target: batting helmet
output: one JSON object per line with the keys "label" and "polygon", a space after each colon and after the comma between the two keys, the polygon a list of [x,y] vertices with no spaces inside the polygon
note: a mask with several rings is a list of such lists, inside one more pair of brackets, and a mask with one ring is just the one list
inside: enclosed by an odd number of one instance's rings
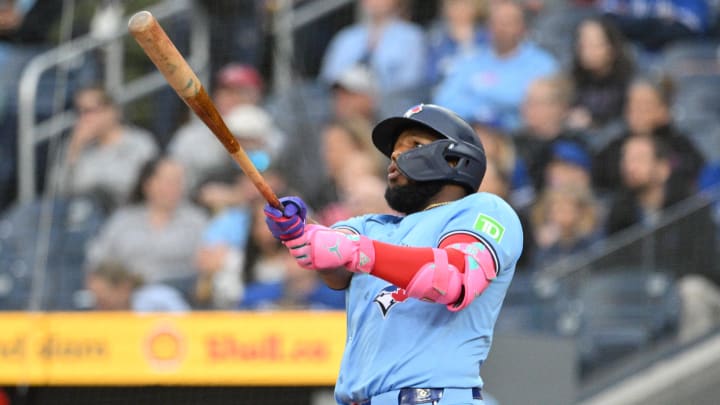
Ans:
{"label": "batting helmet", "polygon": [[[411,128],[422,128],[438,135],[445,139],[440,139],[420,148],[408,150],[397,157],[397,165],[402,174],[415,181],[425,181],[444,180],[465,186],[469,192],[477,191],[485,173],[486,167],[485,151],[475,131],[455,113],[445,108],[430,104],[421,104],[411,108],[401,117],[387,118],[376,125],[372,133],[373,144],[384,154],[390,158],[397,139],[402,132]],[[454,166],[449,164],[450,160],[457,162]]]}

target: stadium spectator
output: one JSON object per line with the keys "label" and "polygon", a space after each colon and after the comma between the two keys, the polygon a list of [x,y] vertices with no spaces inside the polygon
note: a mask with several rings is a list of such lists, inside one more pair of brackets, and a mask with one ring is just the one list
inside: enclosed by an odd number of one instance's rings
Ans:
{"label": "stadium spectator", "polygon": [[343,292],[331,289],[319,279],[317,273],[307,271],[298,265],[294,259],[284,248],[282,256],[286,270],[286,275],[282,280],[271,282],[254,282],[248,285],[243,298],[238,304],[239,309],[250,310],[340,310],[345,308],[345,297]]}
{"label": "stadium spectator", "polygon": [[400,12],[403,0],[363,0],[360,4],[362,16],[362,21],[343,29],[334,36],[325,53],[321,68],[320,79],[329,85],[336,82],[341,75],[351,67],[360,64],[368,65],[377,78],[382,93],[395,93],[418,88],[426,84],[426,45],[422,27],[401,18]]}
{"label": "stadium spectator", "polygon": [[718,289],[720,278],[716,257],[717,235],[712,216],[712,206],[708,205],[685,213],[666,226],[662,223],[667,214],[693,193],[683,179],[672,176],[672,153],[667,144],[660,138],[635,136],[626,139],[622,150],[621,171],[624,188],[613,200],[605,227],[608,234],[613,234],[634,226],[642,226],[655,231],[625,249],[622,258],[623,264],[639,265],[670,273],[678,279],[682,308],[678,333],[681,340],[688,340],[699,336],[716,326],[720,318],[720,295]]}
{"label": "stadium spectator", "polygon": [[[501,165],[497,162],[495,158],[488,157],[486,164],[486,172],[478,191],[495,194],[507,202],[511,204],[510,191],[510,173],[503,170]],[[531,230],[526,207],[521,208],[516,208],[523,230],[523,251],[518,261],[517,268],[518,271],[523,271],[529,268],[532,257],[535,250],[535,242]]]}
{"label": "stadium spectator", "polygon": [[[247,203],[244,209],[247,221],[243,228],[232,229],[225,227],[224,235],[218,234],[211,245],[207,234],[205,244],[197,256],[198,264],[201,274],[195,289],[195,300],[205,307],[217,309],[229,309],[235,307],[244,300],[245,290],[249,284],[281,286],[286,276],[287,270],[286,252],[282,244],[275,240],[265,226],[262,210],[265,201],[257,198]],[[244,240],[244,244],[240,247],[227,238],[233,233]],[[218,252],[218,248],[223,250]]]}
{"label": "stadium spectator", "polygon": [[332,84],[332,106],[334,118],[340,120],[359,119],[363,119],[369,122],[375,122],[377,117],[377,98],[379,90],[377,79],[369,68],[364,65],[357,65],[351,67],[340,75],[336,81]]}
{"label": "stadium spectator", "polygon": [[543,187],[545,167],[552,156],[552,148],[558,142],[576,142],[584,146],[583,134],[567,128],[566,123],[572,98],[572,87],[568,79],[562,76],[542,77],[533,81],[529,87],[521,109],[522,121],[522,128],[514,133],[513,139],[518,153],[526,164],[535,189],[539,190]]}
{"label": "stadium spectator", "polygon": [[534,197],[534,190],[528,173],[526,164],[518,152],[512,138],[501,127],[497,117],[491,115],[470,122],[473,128],[484,146],[486,155],[488,159],[493,159],[501,172],[509,174],[510,186],[510,193],[508,202],[516,208],[522,208],[531,202]]}
{"label": "stadium spectator", "polygon": [[92,309],[106,311],[166,312],[190,311],[190,306],[176,289],[162,284],[147,284],[143,282],[142,278],[118,262],[101,262],[91,268],[87,275],[86,286],[91,295]]}
{"label": "stadium spectator", "polygon": [[591,174],[592,164],[592,160],[591,156],[586,149],[576,142],[570,141],[559,141],[553,144],[548,162],[544,167],[543,178],[544,182],[541,188],[554,187],[564,187],[569,186],[590,189],[592,188]]}
{"label": "stadium spectator", "polygon": [[[347,209],[348,214],[352,216],[358,216],[370,213],[394,213],[388,206],[384,198],[386,183],[384,179],[379,176],[373,174],[369,174],[363,169],[359,169],[359,173],[348,172],[346,181],[346,192],[343,201]],[[356,186],[349,186],[354,183]]]}
{"label": "stadium spectator", "polygon": [[720,290],[717,283],[704,276],[696,274],[683,276],[678,284],[682,303],[681,311],[678,328],[678,337],[680,341],[685,343],[698,338],[716,329],[720,323]]}
{"label": "stadium spectator", "polygon": [[517,129],[520,124],[519,109],[528,87],[534,79],[555,73],[558,68],[557,63],[551,55],[527,39],[525,20],[521,6],[511,1],[499,1],[491,5],[488,23],[490,35],[490,44],[482,48],[473,55],[456,61],[453,68],[436,88],[433,98],[434,103],[450,108],[467,120],[472,121],[491,112],[498,115],[501,127],[508,131]]}
{"label": "stadium spectator", "polygon": [[581,187],[567,186],[546,188],[533,206],[531,215],[533,236],[536,248],[533,259],[533,268],[539,269],[565,256],[581,252],[600,239],[600,219],[597,201],[589,188]]}
{"label": "stadium spectator", "polygon": [[55,164],[53,185],[57,187],[58,192],[65,195],[102,194],[108,198],[108,204],[114,208],[126,203],[141,166],[158,154],[158,147],[152,134],[145,130],[122,122],[120,108],[105,89],[99,86],[89,86],[79,90],[75,95],[75,107],[78,117],[66,146],[64,155]]}
{"label": "stadium spectator", "polygon": [[[321,144],[322,160],[326,176],[322,202],[317,206],[321,217],[325,217],[326,210],[331,211],[337,209],[337,205],[343,198],[344,193],[352,186],[352,176],[369,175],[380,176],[385,166],[385,161],[378,157],[371,142],[371,124],[365,119],[346,119],[329,122],[323,129],[321,135]],[[348,184],[343,181],[348,178],[348,172],[350,176],[350,183]]]}
{"label": "stadium spectator", "polygon": [[614,199],[608,215],[606,226],[607,233],[612,234],[636,224],[644,224],[651,225],[659,219],[663,210],[692,195],[692,189],[678,177],[673,177],[672,153],[670,148],[664,140],[658,138],[646,136],[633,136],[625,139],[621,145],[620,162],[620,179],[622,188]]}
{"label": "stadium spectator", "polygon": [[600,17],[592,17],[582,20],[575,31],[571,65],[569,74],[574,86],[574,94],[573,107],[567,121],[572,128],[585,129],[600,129],[620,119],[626,100],[626,92],[634,73],[634,64],[628,52],[628,44],[620,31],[607,19]]}
{"label": "stadium spectator", "polygon": [[[195,192],[197,187],[209,179],[223,178],[234,173],[234,166],[226,150],[202,121],[193,114],[191,119],[177,130],[168,144],[168,153],[184,165],[188,178],[188,189],[191,193]],[[247,105],[259,107],[264,97],[264,82],[256,69],[250,66],[231,62],[216,73],[212,97],[220,115],[226,118],[234,108]],[[267,119],[267,113],[260,112],[257,119]]]}
{"label": "stadium spectator", "polygon": [[213,90],[213,97],[219,112],[224,115],[237,106],[246,104],[257,105],[261,104],[265,93],[264,82],[260,74],[253,66],[240,63],[229,63],[216,73],[216,81]]}
{"label": "stadium spectator", "polygon": [[[201,243],[196,252],[194,261],[200,275],[194,290],[194,304],[209,308],[233,308],[242,295],[245,281],[243,269],[246,258],[248,241],[252,231],[252,207],[261,196],[258,190],[243,173],[237,175],[235,184],[226,190],[227,194],[224,201],[228,204],[213,216],[204,230]],[[286,180],[272,168],[262,173],[272,190],[279,192],[286,189]]]}
{"label": "stadium spectator", "polygon": [[184,197],[184,175],[182,165],[166,157],[159,157],[146,163],[140,171],[129,205],[117,209],[104,225],[98,236],[89,243],[88,260],[90,267],[104,261],[117,261],[128,267],[131,272],[140,276],[145,282],[152,283],[160,282],[183,288],[182,292],[196,276],[196,270],[193,264],[193,255],[199,244],[201,235],[206,223],[206,216],[201,210],[188,203]]}
{"label": "stadium spectator", "polygon": [[496,161],[496,158],[490,157],[486,163],[486,172],[478,191],[481,192],[486,192],[494,194],[500,197],[507,202],[509,198],[510,190],[510,176],[508,172],[503,171]]}
{"label": "stadium spectator", "polygon": [[[269,168],[284,146],[285,136],[275,125],[272,117],[259,107],[248,105],[242,105],[233,109],[226,117],[226,124],[255,167],[262,172]],[[216,157],[220,161],[224,161],[228,171],[225,175],[209,179],[199,186],[194,196],[201,205],[209,209],[213,214],[222,211],[225,207],[245,203],[244,199],[237,201],[236,197],[244,198],[243,194],[237,195],[236,190],[238,167],[227,151]],[[218,143],[217,139],[213,140]]]}
{"label": "stadium spectator", "polygon": [[599,0],[598,5],[599,9],[611,18],[612,20],[628,38],[642,46],[645,50],[653,52],[659,51],[668,44],[678,40],[701,37],[711,26],[713,22],[713,15],[710,2],[706,0],[671,0],[667,1],[651,0]]}
{"label": "stadium spectator", "polygon": [[260,66],[265,55],[265,48],[263,28],[268,7],[265,1],[261,0],[198,0],[197,3],[204,8],[209,18],[210,40],[213,45],[213,51],[209,53],[210,59],[210,70],[214,72],[233,61],[241,61],[252,66]]}
{"label": "stadium spectator", "polygon": [[358,155],[348,159],[348,163],[343,171],[343,175],[340,181],[342,191],[337,201],[326,206],[318,212],[317,221],[322,224],[331,224],[337,222],[339,218],[345,218],[363,215],[371,212],[386,213],[393,213],[384,200],[385,186],[384,180],[373,172],[369,171],[368,156]]}
{"label": "stadium spectator", "polygon": [[[16,195],[18,123],[18,87],[23,70],[32,58],[50,49],[61,40],[66,40],[87,32],[89,19],[86,14],[91,14],[97,6],[94,2],[85,2],[74,7],[66,7],[65,2],[57,0],[7,0],[0,2],[0,92],[3,96],[0,100],[0,211],[15,199]],[[54,94],[56,90],[55,71],[50,74],[43,75],[37,84],[38,96],[35,106],[36,119],[41,120],[48,118],[54,111],[56,98]],[[63,73],[67,75],[66,87],[63,91],[70,89],[70,93],[82,83],[95,79],[95,60],[91,57],[77,59],[73,67],[65,66]],[[41,144],[39,149],[36,174],[41,186],[45,180],[47,160],[45,156],[47,144]],[[59,32],[60,19],[64,11],[75,11],[70,31]],[[67,99],[63,96],[63,108]]]}
{"label": "stadium spectator", "polygon": [[487,0],[442,0],[441,16],[427,29],[427,34],[429,46],[428,63],[428,84],[432,86],[437,85],[451,69],[455,60],[477,51],[479,47],[487,45],[489,41],[489,35],[485,23]]}
{"label": "stadium spectator", "polygon": [[628,87],[627,104],[624,111],[624,119],[626,127],[623,133],[595,154],[593,166],[593,184],[601,192],[611,191],[620,185],[620,169],[621,151],[626,138],[635,136],[659,138],[670,147],[672,171],[673,175],[682,179],[689,184],[695,183],[704,164],[704,157],[691,140],[674,126],[671,108],[673,101],[674,85],[668,77],[664,76],[658,79],[646,77],[637,79]]}
{"label": "stadium spectator", "polygon": [[543,196],[547,190],[587,190],[587,194],[593,194],[591,188],[591,156],[582,145],[572,140],[557,140],[548,148],[544,163],[543,170],[540,175],[541,180],[537,187],[533,200],[528,202],[519,212],[519,216],[523,225],[525,243],[519,264],[521,268],[530,270],[536,267],[537,260],[535,252],[538,248],[535,236],[535,225],[531,219],[533,208]]}

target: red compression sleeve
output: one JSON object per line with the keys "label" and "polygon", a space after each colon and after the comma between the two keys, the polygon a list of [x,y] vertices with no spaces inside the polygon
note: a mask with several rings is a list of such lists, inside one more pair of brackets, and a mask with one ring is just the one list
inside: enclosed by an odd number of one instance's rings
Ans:
{"label": "red compression sleeve", "polygon": [[[431,248],[421,247],[410,247],[394,245],[381,242],[373,241],[375,253],[375,264],[371,274],[402,288],[406,288],[419,269],[427,263],[434,261],[434,255]],[[456,267],[460,272],[464,272],[465,259],[463,253],[452,248],[447,250],[449,263]],[[464,234],[457,234],[444,239],[440,245],[440,249],[455,243],[472,243],[478,241],[474,237]]]}

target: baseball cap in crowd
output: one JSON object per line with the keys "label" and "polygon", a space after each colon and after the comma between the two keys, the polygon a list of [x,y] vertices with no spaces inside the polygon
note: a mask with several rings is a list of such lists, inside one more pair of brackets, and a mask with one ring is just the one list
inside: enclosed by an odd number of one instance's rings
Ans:
{"label": "baseball cap in crowd", "polygon": [[507,135],[500,115],[495,109],[485,106],[481,106],[476,109],[471,116],[463,117],[477,132],[485,132],[489,131],[497,135]]}
{"label": "baseball cap in crowd", "polygon": [[283,136],[279,129],[275,126],[272,118],[266,111],[259,107],[254,105],[240,105],[231,110],[224,118],[227,126],[230,131],[242,144],[246,152],[250,159],[259,171],[265,171],[269,166],[272,159],[283,145]]}
{"label": "baseball cap in crowd", "polygon": [[261,76],[255,68],[249,65],[236,63],[232,63],[225,66],[216,73],[216,82],[217,86],[233,88],[240,88],[247,87],[262,91],[264,84]]}
{"label": "baseball cap in crowd", "polygon": [[275,130],[271,116],[261,108],[253,105],[241,105],[234,108],[225,118],[228,128],[237,139],[248,140],[256,139],[261,140],[269,138],[269,134]]}
{"label": "baseball cap in crowd", "polygon": [[369,68],[363,65],[355,65],[342,73],[332,84],[333,89],[337,88],[341,88],[354,93],[370,95],[375,95],[377,88],[377,81],[375,76]]}
{"label": "baseball cap in crowd", "polygon": [[591,172],[591,160],[590,156],[581,146],[574,142],[568,141],[561,141],[554,143],[552,149],[552,160],[561,161],[578,166],[587,172]]}

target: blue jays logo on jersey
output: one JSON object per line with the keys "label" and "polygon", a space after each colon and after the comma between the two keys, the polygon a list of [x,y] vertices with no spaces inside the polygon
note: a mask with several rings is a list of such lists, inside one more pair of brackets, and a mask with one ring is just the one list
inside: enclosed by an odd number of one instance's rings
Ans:
{"label": "blue jays logo on jersey", "polygon": [[405,290],[395,286],[391,285],[384,288],[378,293],[373,301],[377,304],[380,310],[384,319],[386,317],[390,309],[397,304],[406,300],[408,296]]}

